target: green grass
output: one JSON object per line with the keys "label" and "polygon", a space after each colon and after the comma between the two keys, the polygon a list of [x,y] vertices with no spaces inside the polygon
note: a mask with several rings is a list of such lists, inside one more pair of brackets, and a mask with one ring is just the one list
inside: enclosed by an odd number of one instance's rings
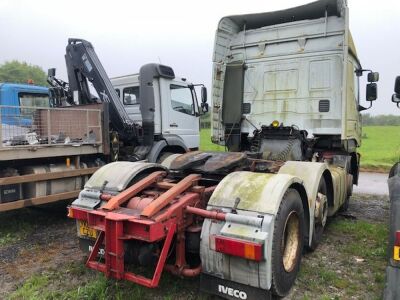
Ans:
{"label": "green grass", "polygon": [[[362,220],[350,220],[337,217],[331,220],[324,235],[325,242],[313,253],[306,256],[302,263],[296,285],[301,289],[305,291],[304,299],[312,299],[319,294],[318,299],[336,299],[340,293],[340,299],[349,299],[353,297],[379,299],[384,288],[388,229],[385,223],[372,223]],[[356,259],[362,260],[358,263]]]}
{"label": "green grass", "polygon": [[365,168],[379,169],[389,170],[392,165],[399,160],[400,154],[400,126],[368,126],[363,128],[363,132],[362,145],[360,149],[361,157],[361,166]]}
{"label": "green grass", "polygon": [[[35,231],[36,227],[45,224],[51,225],[54,221],[64,217],[66,210],[65,211],[66,203],[64,202],[60,202],[49,206],[44,206],[32,208],[25,208],[7,212],[1,213],[0,232],[0,247],[9,245],[18,241],[25,239]],[[35,225],[31,224],[32,219],[36,219]]]}
{"label": "green grass", "polygon": [[104,300],[113,299],[117,300],[130,299],[139,299],[143,300],[152,299],[207,299],[207,295],[199,295],[197,291],[198,287],[198,279],[181,279],[165,272],[163,273],[160,285],[157,289],[151,289],[126,281],[117,281],[113,279],[108,279],[101,273],[91,270],[85,268],[83,262],[76,262],[60,270],[50,270],[42,274],[33,275],[8,297],[9,300],[15,300],[19,299],[30,300],[48,299],[67,300],[78,300],[82,299],[97,300]]}
{"label": "green grass", "polygon": [[205,151],[225,151],[225,147],[217,145],[211,142],[211,129],[202,129],[200,133],[200,150]]}

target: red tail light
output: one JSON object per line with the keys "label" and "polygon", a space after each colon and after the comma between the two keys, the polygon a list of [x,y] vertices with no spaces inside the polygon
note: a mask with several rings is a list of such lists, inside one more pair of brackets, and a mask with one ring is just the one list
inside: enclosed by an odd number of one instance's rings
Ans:
{"label": "red tail light", "polygon": [[215,250],[218,252],[234,256],[242,257],[250,260],[261,261],[263,258],[263,246],[262,244],[231,238],[219,236],[215,236]]}
{"label": "red tail light", "polygon": [[400,246],[400,231],[397,231],[395,234],[395,241],[394,245],[396,246]]}

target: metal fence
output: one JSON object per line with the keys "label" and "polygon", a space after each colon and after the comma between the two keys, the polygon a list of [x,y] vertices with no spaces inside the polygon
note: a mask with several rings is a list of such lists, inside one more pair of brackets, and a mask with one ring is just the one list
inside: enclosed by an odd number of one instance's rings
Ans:
{"label": "metal fence", "polygon": [[0,137],[0,148],[15,147],[24,147],[38,145],[44,145],[49,146],[65,144],[75,145],[86,144],[98,144],[102,143],[101,109],[83,109],[78,107],[52,108],[48,108],[12,106],[0,106],[0,122],[1,126]]}

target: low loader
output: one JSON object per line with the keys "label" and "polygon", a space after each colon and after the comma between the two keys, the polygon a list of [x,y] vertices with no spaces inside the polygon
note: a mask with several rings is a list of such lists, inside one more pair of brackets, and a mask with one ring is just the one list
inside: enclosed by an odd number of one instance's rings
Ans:
{"label": "low loader", "polygon": [[[0,212],[35,205],[76,198],[90,176],[101,166],[111,161],[125,160],[129,161],[146,160],[150,162],[156,162],[174,153],[184,153],[190,150],[197,150],[199,146],[199,112],[194,85],[183,78],[176,77],[172,68],[158,64],[145,64],[138,74],[109,79],[93,47],[89,42],[79,39],[69,39],[66,51],[66,65],[69,79],[67,83],[55,77],[55,69],[49,70],[49,79],[50,88],[28,85],[0,83]],[[206,93],[204,86],[202,92],[204,98]],[[92,94],[93,89],[97,92],[97,97]]]}
{"label": "low loader", "polygon": [[104,273],[108,277],[129,281],[152,288],[157,287],[163,271],[186,277],[200,276],[200,287],[202,291],[230,299],[253,299],[287,295],[294,283],[299,269],[303,249],[314,250],[320,242],[328,217],[347,209],[353,184],[357,184],[360,158],[357,149],[361,143],[361,110],[359,77],[367,70],[366,99],[371,102],[377,98],[378,73],[362,68],[348,27],[349,19],[347,3],[341,0],[324,0],[281,11],[223,17],[216,31],[213,60],[212,105],[212,142],[225,146],[226,152],[193,151],[169,156],[161,164],[144,162],[114,162],[103,167],[93,174],[78,197],[68,208],[69,217],[76,219],[79,239],[83,249],[90,250],[86,266]]}

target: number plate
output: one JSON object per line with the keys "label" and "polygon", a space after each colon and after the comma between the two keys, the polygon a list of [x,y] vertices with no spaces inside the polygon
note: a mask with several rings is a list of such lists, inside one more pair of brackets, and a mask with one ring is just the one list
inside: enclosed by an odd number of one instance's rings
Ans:
{"label": "number plate", "polygon": [[394,252],[393,259],[397,261],[400,261],[400,246],[394,246]]}
{"label": "number plate", "polygon": [[97,230],[94,229],[89,227],[87,223],[87,221],[78,221],[79,227],[79,234],[82,236],[84,236],[92,238],[97,238]]}

